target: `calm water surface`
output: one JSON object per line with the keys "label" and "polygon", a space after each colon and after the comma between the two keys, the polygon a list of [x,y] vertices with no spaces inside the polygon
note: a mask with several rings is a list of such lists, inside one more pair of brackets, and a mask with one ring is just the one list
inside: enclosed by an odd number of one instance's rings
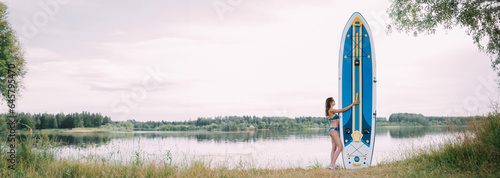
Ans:
{"label": "calm water surface", "polygon": [[[60,133],[48,135],[49,137],[56,138],[63,144],[56,149],[59,157],[69,157],[83,160],[89,158],[102,158],[120,163],[127,163],[136,160],[137,156],[143,161],[169,162],[171,160],[175,163],[188,163],[194,160],[201,160],[209,162],[213,165],[223,165],[231,167],[241,166],[246,167],[277,168],[301,167],[305,168],[317,162],[327,166],[330,162],[331,138],[327,133],[327,129],[309,129],[300,131],[266,131],[238,132],[175,132],[138,131],[130,133]],[[429,146],[436,145],[453,136],[447,131],[447,127],[377,127],[374,152],[372,166],[384,162],[403,159],[405,155],[416,150],[428,148]],[[342,162],[341,157],[337,161],[338,165]]]}

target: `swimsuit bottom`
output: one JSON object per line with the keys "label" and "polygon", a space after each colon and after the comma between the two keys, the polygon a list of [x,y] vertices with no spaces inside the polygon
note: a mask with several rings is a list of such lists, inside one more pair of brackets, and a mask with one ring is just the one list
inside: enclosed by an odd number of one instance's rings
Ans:
{"label": "swimsuit bottom", "polygon": [[331,127],[330,127],[328,131],[328,134],[332,129],[339,132],[339,130],[336,126],[335,128]]}

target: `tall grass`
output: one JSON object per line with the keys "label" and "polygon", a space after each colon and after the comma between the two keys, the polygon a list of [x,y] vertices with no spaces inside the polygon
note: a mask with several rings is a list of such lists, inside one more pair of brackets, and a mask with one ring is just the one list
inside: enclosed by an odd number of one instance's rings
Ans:
{"label": "tall grass", "polygon": [[[388,164],[397,168],[399,176],[419,176],[424,175],[428,176],[447,175],[477,176],[496,177],[500,176],[500,115],[496,114],[491,114],[478,120],[479,122],[475,120],[468,121],[468,129],[464,129],[459,133],[454,133],[452,139],[439,146],[430,148],[428,150],[417,153],[414,157],[404,160]],[[449,129],[453,131],[451,125]]]}
{"label": "tall grass", "polygon": [[10,147],[10,143],[4,142],[0,142],[0,148],[2,148],[2,152],[0,154],[0,158],[3,158],[0,161],[0,168],[2,168],[0,171],[1,175],[5,177],[12,177],[10,176],[19,177],[24,177],[28,176],[28,172],[32,172],[38,169],[43,169],[42,163],[51,162],[55,161],[56,157],[54,151],[49,151],[57,146],[57,142],[49,139],[47,135],[34,136],[28,133],[26,137],[16,137],[16,139],[20,139],[16,143],[16,150],[15,165],[16,171],[12,171],[8,167],[12,164],[7,160],[10,155],[6,150]]}

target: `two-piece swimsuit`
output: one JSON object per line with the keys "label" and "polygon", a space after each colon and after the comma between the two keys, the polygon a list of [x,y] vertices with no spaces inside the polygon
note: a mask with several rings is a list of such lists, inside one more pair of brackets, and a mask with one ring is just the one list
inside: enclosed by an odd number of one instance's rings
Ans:
{"label": "two-piece swimsuit", "polygon": [[[329,119],[330,121],[337,120],[339,117],[336,113],[334,117]],[[338,131],[340,130],[336,127],[330,127],[328,131],[328,134],[332,129]]]}

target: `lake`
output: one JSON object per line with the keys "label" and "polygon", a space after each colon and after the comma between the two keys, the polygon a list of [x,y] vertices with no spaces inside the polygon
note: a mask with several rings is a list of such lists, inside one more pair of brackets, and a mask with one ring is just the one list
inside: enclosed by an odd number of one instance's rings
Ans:
{"label": "lake", "polygon": [[[49,138],[56,138],[62,143],[56,150],[59,157],[68,157],[83,160],[90,158],[103,158],[119,163],[129,163],[138,157],[143,161],[170,162],[181,164],[186,164],[194,160],[202,160],[208,162],[213,166],[222,165],[230,167],[287,168],[294,168],[299,167],[306,168],[317,162],[325,166],[329,164],[331,147],[330,137],[327,133],[327,129],[306,129],[299,131],[280,131],[260,130],[248,132],[171,132],[149,131],[120,132],[104,133],[61,133],[49,134]],[[372,165],[390,161],[403,159],[407,154],[416,150],[428,148],[432,145],[436,145],[452,137],[451,133],[447,131],[449,127],[437,127],[378,127],[376,133],[374,153]],[[342,162],[341,157],[337,161],[337,165]]]}

